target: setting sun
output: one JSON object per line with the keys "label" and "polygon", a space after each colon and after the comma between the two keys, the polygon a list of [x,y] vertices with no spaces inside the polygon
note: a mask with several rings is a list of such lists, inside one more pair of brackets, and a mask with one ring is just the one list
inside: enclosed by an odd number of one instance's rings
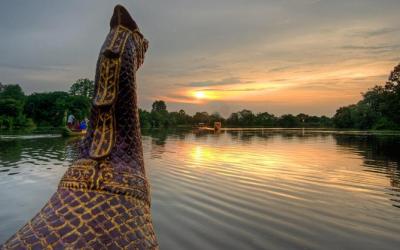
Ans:
{"label": "setting sun", "polygon": [[206,96],[205,92],[201,91],[196,91],[195,93],[194,91],[194,96],[198,99],[204,99]]}

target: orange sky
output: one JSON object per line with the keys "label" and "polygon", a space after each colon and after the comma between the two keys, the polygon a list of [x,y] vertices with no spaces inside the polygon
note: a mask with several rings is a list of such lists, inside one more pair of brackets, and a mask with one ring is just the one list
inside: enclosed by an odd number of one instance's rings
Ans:
{"label": "orange sky", "polygon": [[150,109],[152,102],[156,99],[166,100],[169,111],[183,109],[192,114],[197,111],[218,112],[225,116],[244,108],[257,112],[266,111],[279,115],[286,113],[303,113],[332,116],[338,107],[354,103],[361,99],[361,93],[377,84],[383,84],[394,66],[400,62],[400,21],[398,13],[400,1],[396,0],[373,1],[343,0],[334,1],[320,0],[287,0],[243,1],[239,0],[201,1],[188,0],[128,1],[72,1],[57,3],[47,0],[41,6],[30,2],[27,6],[10,2],[0,4],[0,31],[3,35],[0,41],[0,81],[4,83],[20,83],[27,93],[56,90],[67,90],[76,79],[86,77],[94,79],[94,69],[100,46],[108,31],[108,22],[116,2],[124,4],[136,20],[150,44],[145,63],[138,73],[139,102],[142,108]]}

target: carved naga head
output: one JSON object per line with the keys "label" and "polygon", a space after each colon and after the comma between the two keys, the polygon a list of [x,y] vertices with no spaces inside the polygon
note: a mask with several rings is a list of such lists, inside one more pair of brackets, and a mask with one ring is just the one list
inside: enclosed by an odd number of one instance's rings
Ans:
{"label": "carved naga head", "polygon": [[61,180],[56,192],[37,215],[3,245],[0,249],[159,249],[152,224],[150,205],[149,185],[145,175],[138,114],[135,76],[136,72],[143,62],[148,43],[139,30],[138,26],[123,7],[118,5],[115,9],[110,25],[111,29],[101,49],[96,69],[95,90],[88,134],[83,143],[80,158],[70,166]]}
{"label": "carved naga head", "polygon": [[[144,61],[144,56],[148,46],[148,41],[144,38],[135,22],[124,7],[117,5],[114,10],[110,23],[110,31],[101,49],[97,65],[95,84],[95,94],[93,98],[93,105],[91,119],[90,118],[91,131],[89,131],[83,151],[83,156],[87,156],[96,160],[109,158],[113,155],[119,158],[123,158],[130,165],[132,160],[135,165],[142,165],[141,160],[141,148],[139,123],[138,118],[135,74]],[[128,151],[134,147],[136,152]]]}
{"label": "carved naga head", "polygon": [[[114,13],[110,21],[110,26],[111,30],[102,48],[101,53],[106,56],[112,58],[116,58],[121,56],[125,51],[127,39],[131,36],[131,38],[134,43],[134,47],[128,48],[133,51],[126,51],[133,53],[136,61],[135,62],[136,70],[141,66],[144,60],[144,55],[147,50],[148,46],[148,42],[140,31],[138,26],[124,7],[118,4],[114,9]],[[120,32],[124,34],[119,36],[118,36]],[[117,39],[119,40],[112,40]]]}

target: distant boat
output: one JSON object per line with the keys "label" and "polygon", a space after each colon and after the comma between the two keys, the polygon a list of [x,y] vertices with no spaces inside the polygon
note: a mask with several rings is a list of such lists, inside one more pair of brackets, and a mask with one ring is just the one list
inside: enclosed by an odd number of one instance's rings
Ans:
{"label": "distant boat", "polygon": [[204,123],[200,123],[196,125],[193,126],[194,131],[195,130],[202,131],[220,131],[222,126],[221,122],[214,122],[214,126],[213,127],[209,127]]}
{"label": "distant boat", "polygon": [[87,129],[71,129],[67,127],[65,127],[62,132],[62,136],[66,137],[77,136],[82,136],[86,135],[87,131]]}
{"label": "distant boat", "polygon": [[216,131],[220,131],[222,127],[222,123],[220,122],[214,122],[214,130]]}

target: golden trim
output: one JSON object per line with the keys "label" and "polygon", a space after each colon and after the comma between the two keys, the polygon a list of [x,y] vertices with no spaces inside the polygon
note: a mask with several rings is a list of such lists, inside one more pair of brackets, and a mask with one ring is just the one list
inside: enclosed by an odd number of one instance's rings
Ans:
{"label": "golden trim", "polygon": [[98,86],[94,100],[94,106],[108,106],[113,104],[117,98],[118,90],[118,86],[120,70],[121,62],[120,58],[108,58],[102,55],[100,63],[100,74],[98,82]]}
{"label": "golden trim", "polygon": [[117,171],[111,162],[105,161],[97,161],[89,159],[84,160],[79,160],[72,165],[63,176],[59,184],[58,188],[62,188],[78,190],[94,190],[98,192],[112,193],[131,196],[150,203],[149,188],[148,182],[145,177],[128,172],[123,172]]}
{"label": "golden trim", "polygon": [[93,135],[93,138],[90,149],[89,154],[91,158],[96,159],[102,158],[107,156],[110,154],[111,150],[115,143],[116,131],[116,124],[114,112],[114,108],[112,107],[107,110],[102,111],[99,113]]}

